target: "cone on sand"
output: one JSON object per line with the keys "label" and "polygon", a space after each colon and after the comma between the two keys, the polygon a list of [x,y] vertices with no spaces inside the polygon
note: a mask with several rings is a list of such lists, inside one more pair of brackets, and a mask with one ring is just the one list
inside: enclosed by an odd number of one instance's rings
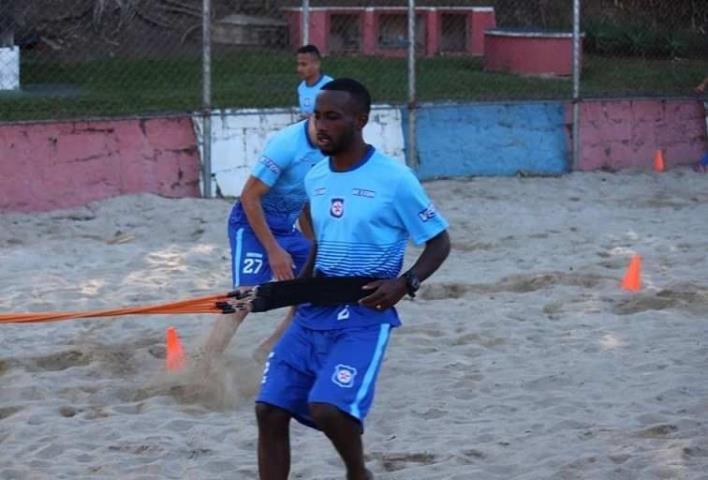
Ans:
{"label": "cone on sand", "polygon": [[173,327],[168,327],[166,333],[166,368],[171,371],[178,371],[183,369],[185,361],[183,346],[175,328]]}
{"label": "cone on sand", "polygon": [[628,267],[621,283],[621,287],[626,290],[635,292],[641,289],[641,256],[635,253],[631,259]]}
{"label": "cone on sand", "polygon": [[665,164],[663,152],[660,148],[656,152],[654,160],[654,164],[653,169],[657,172],[661,172],[665,171]]}

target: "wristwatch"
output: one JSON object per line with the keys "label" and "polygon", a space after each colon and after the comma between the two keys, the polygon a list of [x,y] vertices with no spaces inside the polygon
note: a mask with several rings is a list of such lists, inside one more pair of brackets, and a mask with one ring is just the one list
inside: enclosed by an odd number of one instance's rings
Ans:
{"label": "wristwatch", "polygon": [[419,290],[421,283],[417,276],[412,270],[408,270],[403,276],[405,278],[407,291],[408,295],[412,298],[414,298],[417,291]]}

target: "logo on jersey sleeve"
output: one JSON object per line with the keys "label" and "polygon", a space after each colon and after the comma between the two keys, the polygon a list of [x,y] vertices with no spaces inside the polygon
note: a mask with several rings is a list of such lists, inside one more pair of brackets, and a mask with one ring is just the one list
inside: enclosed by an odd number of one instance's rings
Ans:
{"label": "logo on jersey sleeve", "polygon": [[276,174],[280,174],[281,170],[277,163],[275,162],[271,159],[266,156],[261,156],[259,160],[259,162],[263,164],[267,169]]}
{"label": "logo on jersey sleeve", "polygon": [[354,379],[357,373],[356,368],[341,364],[335,366],[334,373],[332,377],[332,381],[337,385],[344,388],[349,388],[353,387],[354,383]]}
{"label": "logo on jersey sleeve", "polygon": [[330,213],[333,217],[338,218],[342,218],[344,211],[344,199],[340,198],[332,198],[331,201]]}
{"label": "logo on jersey sleeve", "polygon": [[426,222],[431,219],[435,217],[437,214],[435,207],[431,202],[426,208],[418,213],[418,215],[421,221]]}

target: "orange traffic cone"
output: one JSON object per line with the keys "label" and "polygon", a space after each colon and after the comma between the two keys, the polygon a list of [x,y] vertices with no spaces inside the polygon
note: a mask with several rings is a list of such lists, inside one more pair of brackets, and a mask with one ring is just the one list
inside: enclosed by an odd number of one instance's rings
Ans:
{"label": "orange traffic cone", "polygon": [[175,328],[173,327],[168,327],[166,333],[166,369],[173,371],[179,371],[184,367],[185,359],[183,346]]}
{"label": "orange traffic cone", "polygon": [[641,259],[640,255],[636,254],[631,258],[629,265],[621,283],[621,287],[626,290],[635,292],[640,290],[641,286]]}
{"label": "orange traffic cone", "polygon": [[659,172],[663,172],[665,169],[665,164],[663,152],[660,148],[656,152],[654,160],[654,165],[653,167],[654,171]]}

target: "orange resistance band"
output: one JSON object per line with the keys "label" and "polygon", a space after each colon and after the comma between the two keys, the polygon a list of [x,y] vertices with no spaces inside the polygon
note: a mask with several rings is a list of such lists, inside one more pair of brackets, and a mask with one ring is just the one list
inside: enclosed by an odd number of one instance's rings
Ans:
{"label": "orange resistance band", "polygon": [[0,324],[7,323],[29,323],[46,322],[72,319],[143,314],[189,314],[212,313],[229,313],[240,304],[245,305],[248,300],[240,301],[234,291],[227,293],[196,297],[189,299],[158,304],[97,310],[61,312],[6,313],[0,315]]}

